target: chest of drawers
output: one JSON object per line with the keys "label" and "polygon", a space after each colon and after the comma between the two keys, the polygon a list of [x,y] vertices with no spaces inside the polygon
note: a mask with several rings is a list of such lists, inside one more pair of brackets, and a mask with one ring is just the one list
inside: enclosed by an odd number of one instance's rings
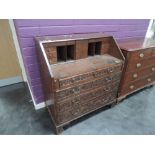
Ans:
{"label": "chest of drawers", "polygon": [[111,104],[116,103],[118,90],[121,77],[122,70],[124,62],[124,58],[113,37],[100,34],[83,34],[79,35],[60,36],[46,37],[40,37],[36,38],[37,52],[39,62],[46,105],[53,121],[57,134],[61,131],[63,126],[80,117],[96,110],[107,105]]}
{"label": "chest of drawers", "polygon": [[130,39],[119,42],[119,45],[125,57],[125,63],[121,81],[121,83],[118,95],[118,100],[121,100],[127,96],[143,88],[154,84],[155,82],[155,41],[153,40],[145,40],[142,38],[138,38],[136,39]]}

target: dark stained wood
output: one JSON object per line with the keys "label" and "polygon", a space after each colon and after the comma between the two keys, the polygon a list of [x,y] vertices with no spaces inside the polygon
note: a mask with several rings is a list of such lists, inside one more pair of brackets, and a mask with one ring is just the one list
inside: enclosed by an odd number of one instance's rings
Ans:
{"label": "dark stained wood", "polygon": [[[76,60],[86,58],[89,56],[100,55],[108,54],[120,59],[124,60],[124,58],[116,42],[112,36],[108,36],[104,34],[100,33],[95,33],[93,34],[78,34],[70,35],[66,36],[66,35],[59,36],[45,37],[41,38],[42,37],[38,37],[35,39],[39,42],[42,42],[50,64],[54,64],[60,62],[64,62],[70,60]],[[45,40],[43,40],[43,38],[47,39]],[[71,46],[73,48],[68,48]],[[69,51],[72,50],[71,52]]]}
{"label": "dark stained wood", "polygon": [[131,82],[125,85],[124,84],[122,90],[123,94],[131,93],[129,92],[137,90],[140,88],[142,89],[143,88],[147,85],[147,87],[149,83],[151,86],[154,81],[155,83],[155,74],[151,74],[153,75],[148,75],[144,77],[139,80]]}
{"label": "dark stained wood", "polygon": [[118,73],[111,76],[109,76],[99,79],[94,80],[96,81],[90,81],[83,84],[79,84],[78,86],[72,87],[67,88],[69,89],[65,89],[57,91],[56,91],[55,95],[55,99],[58,100],[67,99],[65,98],[69,98],[73,97],[71,96],[75,94],[77,95],[82,93],[86,91],[90,91],[96,88],[102,87],[106,84],[108,84],[112,82],[119,81],[120,81],[120,77],[121,73]]}
{"label": "dark stained wood", "polygon": [[[153,40],[145,40],[142,38],[139,38],[135,39],[129,39],[124,40],[121,42],[119,42],[119,45],[121,48],[125,58],[125,63],[122,76],[121,82],[118,95],[119,100],[123,99],[124,98],[128,95],[140,89],[144,88],[150,84],[154,83],[155,79],[155,77],[154,79],[155,74],[153,74],[155,71],[155,41]],[[151,78],[151,80],[149,79],[150,76]],[[146,81],[149,80],[151,81]]]}
{"label": "dark stained wood", "polygon": [[[124,62],[124,57],[115,41],[113,37],[102,34],[86,34],[67,36],[42,37],[36,38],[38,48],[37,53],[39,60],[41,74],[45,97],[45,101],[54,124],[57,133],[62,132],[62,127],[72,121],[89,113],[107,105],[116,103],[116,100],[120,81]],[[91,50],[92,54],[89,54],[89,50]]]}
{"label": "dark stained wood", "polygon": [[155,56],[153,57],[152,57],[148,59],[144,59],[140,60],[132,61],[132,59],[130,59],[130,56],[128,60],[128,65],[126,69],[127,73],[128,72],[136,70],[140,70],[146,67],[147,66],[154,65],[155,63]]}
{"label": "dark stained wood", "polygon": [[75,53],[75,57],[76,61],[78,59],[86,58],[88,55],[88,40],[77,40],[76,42]]}
{"label": "dark stained wood", "polygon": [[149,48],[145,49],[137,50],[131,53],[133,54],[130,55],[130,59],[135,60],[143,60],[148,58],[152,58],[150,57],[155,56],[155,52],[153,52],[152,48]]}
{"label": "dark stained wood", "polygon": [[[40,69],[41,78],[42,82],[42,86],[44,95],[44,100],[46,105],[49,105],[49,101],[50,103],[54,101],[53,85],[53,77],[52,79],[49,71],[48,66],[42,51],[40,47],[39,42],[36,42],[36,50],[39,63]],[[53,116],[53,120],[57,119],[56,118],[56,110],[54,105],[52,105],[52,110],[51,112]]]}
{"label": "dark stained wood", "polygon": [[75,102],[75,101],[70,105],[71,109],[67,109],[66,111],[62,111],[59,113],[58,122],[63,123],[75,118],[76,118],[84,114],[89,112],[90,111],[97,109],[100,107],[102,107],[106,105],[115,100],[116,100],[117,93],[115,91],[114,93],[104,94],[104,96],[101,96],[87,102],[82,101],[80,102]]}
{"label": "dark stained wood", "polygon": [[148,66],[145,68],[139,70],[135,70],[131,72],[126,72],[125,75],[124,82],[123,83],[124,85],[131,82],[131,81],[135,81],[141,79],[141,78],[152,74],[153,73],[155,73],[155,62],[154,65]]}
{"label": "dark stained wood", "polygon": [[58,59],[57,61],[57,48],[55,47],[49,47],[51,48],[48,47],[44,49],[46,50],[45,51],[46,53],[50,64],[54,64],[57,63]]}
{"label": "dark stained wood", "polygon": [[[60,84],[56,85],[55,90],[60,89],[61,89],[77,85],[78,84],[86,83],[86,82],[101,78],[102,76],[102,78],[108,75],[110,76],[114,73],[113,72],[119,73],[118,72],[121,70],[122,66],[121,64],[117,64],[119,65],[112,66],[108,68],[98,69],[95,70],[97,71],[92,71],[85,73],[85,71],[82,75],[81,73],[74,75],[73,73],[70,77],[66,77],[64,73],[63,76],[64,74],[64,78],[58,78],[60,79],[56,81]],[[56,66],[58,67],[53,66],[53,73],[54,71],[55,73],[55,75],[56,79],[58,75],[57,73],[62,72],[62,70],[59,70],[58,66]],[[60,72],[57,72],[55,72],[57,67],[57,70],[58,71]],[[70,71],[69,69],[68,71]],[[69,72],[68,73],[69,75]]]}
{"label": "dark stained wood", "polygon": [[137,38],[133,39],[127,39],[121,40],[117,43],[119,43],[119,47],[123,50],[129,51],[130,52],[138,50],[141,50],[149,48],[154,48],[155,46],[155,40],[153,39]]}
{"label": "dark stained wood", "polygon": [[48,44],[50,43],[48,42],[52,43],[52,42],[56,44],[59,42],[63,42],[64,43],[69,41],[78,40],[83,40],[87,39],[88,40],[97,39],[97,40],[101,38],[106,38],[113,37],[108,34],[100,33],[89,33],[87,34],[78,34],[64,35],[50,36],[46,36],[36,37],[37,42],[42,42],[42,41]]}

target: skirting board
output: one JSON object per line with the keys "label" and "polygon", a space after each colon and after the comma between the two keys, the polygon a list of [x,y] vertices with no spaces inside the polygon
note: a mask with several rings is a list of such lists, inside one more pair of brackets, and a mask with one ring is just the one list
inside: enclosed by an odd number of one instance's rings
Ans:
{"label": "skirting board", "polygon": [[1,87],[13,84],[23,82],[23,80],[21,76],[17,76],[13,77],[5,79],[0,80],[0,87]]}
{"label": "skirting board", "polygon": [[43,102],[36,104],[34,101],[35,104],[34,105],[36,110],[38,110],[42,108],[44,108],[52,104],[54,104],[54,102],[51,102],[51,99],[48,105],[48,101],[47,100],[45,105],[45,102]]}
{"label": "skirting board", "polygon": [[42,108],[46,107],[45,102],[42,102],[37,104],[34,98],[31,88],[29,84],[29,82],[27,82],[27,84],[30,94],[31,95],[33,104],[35,108],[35,110],[38,110]]}
{"label": "skirting board", "polygon": [[45,102],[42,102],[38,104],[34,103],[35,110],[38,110],[46,107],[45,104]]}

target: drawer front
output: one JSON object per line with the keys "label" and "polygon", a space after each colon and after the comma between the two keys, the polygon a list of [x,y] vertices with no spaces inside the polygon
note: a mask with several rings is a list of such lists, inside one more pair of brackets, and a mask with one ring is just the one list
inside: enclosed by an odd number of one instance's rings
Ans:
{"label": "drawer front", "polygon": [[131,58],[128,62],[128,64],[126,72],[129,72],[138,70],[144,68],[148,66],[154,65],[155,63],[155,56],[153,57],[152,57],[148,59],[140,61],[133,61]]}
{"label": "drawer front", "polygon": [[130,52],[130,58],[132,61],[137,60],[141,60],[146,59],[152,57],[152,53],[153,55],[152,50],[151,48],[148,49],[144,49],[136,51]]}
{"label": "drawer front", "polygon": [[140,70],[132,72],[126,72],[124,77],[124,81],[123,84],[126,84],[131,82],[142,78],[150,74],[151,74],[155,73],[155,65],[151,65],[153,66],[150,66]]}
{"label": "drawer front", "polygon": [[102,87],[106,84],[117,81],[120,81],[121,73],[120,71],[119,73],[109,76],[103,77],[105,78],[98,79],[93,81],[78,85],[74,87],[62,90],[55,92],[55,97],[56,101],[61,101],[61,100],[66,98],[68,97],[72,97],[73,95],[77,95],[86,91],[96,89],[94,88]]}
{"label": "drawer front", "polygon": [[104,106],[105,105],[106,105],[111,102],[114,101],[116,102],[116,93],[110,93],[112,94],[108,94],[104,96],[102,96],[88,102],[83,102],[72,104],[72,108],[66,111],[60,112],[58,114],[57,119],[57,123],[60,124],[61,124],[74,119],[85,114],[90,112],[94,110]]}
{"label": "drawer front", "polygon": [[124,85],[121,91],[121,95],[126,94],[127,94],[136,90],[142,87],[146,87],[144,86],[152,83],[155,82],[155,74],[153,74],[149,76],[144,78],[137,81],[131,82],[130,84],[126,85]]}
{"label": "drawer front", "polygon": [[113,93],[114,95],[114,92],[117,96],[117,94],[119,83],[119,82],[112,84],[111,84],[108,86],[106,86],[102,88],[96,89],[92,91],[82,94],[79,95],[75,97],[70,98],[66,100],[64,100],[60,102],[58,102],[56,103],[57,109],[58,112],[62,112],[68,110],[72,108],[72,105],[76,104],[80,104],[82,102],[87,102],[96,98],[103,96],[105,96],[105,94],[109,93]]}
{"label": "drawer front", "polygon": [[120,64],[107,68],[98,70],[84,74],[79,75],[72,77],[67,78],[58,80],[55,79],[54,82],[55,86],[55,90],[61,89],[69,87],[82,83],[89,81],[94,80],[98,78],[101,78],[106,76],[109,75],[109,76],[114,73],[120,72],[122,68],[122,64]]}

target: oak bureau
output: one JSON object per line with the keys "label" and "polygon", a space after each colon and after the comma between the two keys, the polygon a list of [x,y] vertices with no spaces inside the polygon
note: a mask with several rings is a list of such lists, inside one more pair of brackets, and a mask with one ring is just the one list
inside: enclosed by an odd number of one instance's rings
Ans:
{"label": "oak bureau", "polygon": [[121,81],[121,83],[118,95],[118,101],[122,100],[124,98],[128,95],[141,89],[154,84],[155,82],[155,40],[149,39],[148,40],[143,38],[137,38],[135,39],[127,39],[119,42],[119,45],[124,55],[125,59],[125,63]]}
{"label": "oak bureau", "polygon": [[64,126],[74,120],[80,117],[96,110],[107,105],[115,104],[117,100],[117,95],[124,63],[124,59],[123,55],[117,45],[116,42],[112,36],[107,36],[101,33],[85,34],[63,35],[59,36],[39,37],[36,38],[37,52],[39,62],[43,88],[44,92],[45,100],[49,112],[54,124],[57,134],[61,132]]}

